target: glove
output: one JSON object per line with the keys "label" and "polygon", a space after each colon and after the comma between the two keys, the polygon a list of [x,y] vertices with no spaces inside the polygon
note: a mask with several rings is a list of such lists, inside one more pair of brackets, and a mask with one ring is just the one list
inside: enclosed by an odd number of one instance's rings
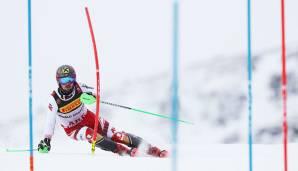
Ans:
{"label": "glove", "polygon": [[39,144],[38,145],[38,151],[41,153],[48,153],[50,151],[51,147],[50,143],[51,139],[49,138],[44,138],[44,140],[41,140]]}
{"label": "glove", "polygon": [[85,104],[94,104],[92,103],[96,102],[96,97],[90,92],[87,92],[83,93],[80,97],[81,102]]}

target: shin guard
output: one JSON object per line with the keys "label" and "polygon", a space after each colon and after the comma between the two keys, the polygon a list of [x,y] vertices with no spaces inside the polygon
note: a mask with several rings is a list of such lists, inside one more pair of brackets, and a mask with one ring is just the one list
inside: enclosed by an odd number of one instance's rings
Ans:
{"label": "shin guard", "polygon": [[99,140],[96,142],[96,147],[101,148],[103,150],[108,151],[115,152],[117,151],[117,147],[116,143],[108,139],[103,138]]}
{"label": "shin guard", "polygon": [[128,136],[129,140],[130,143],[128,145],[129,147],[138,148],[139,146],[143,141],[143,139],[142,138],[129,133],[125,134]]}
{"label": "shin guard", "polygon": [[102,148],[101,149],[106,151],[110,151],[114,153],[116,153],[120,155],[131,155],[130,152],[131,150],[127,147],[123,145],[117,143],[109,139],[103,138],[102,139],[96,142],[96,147]]}

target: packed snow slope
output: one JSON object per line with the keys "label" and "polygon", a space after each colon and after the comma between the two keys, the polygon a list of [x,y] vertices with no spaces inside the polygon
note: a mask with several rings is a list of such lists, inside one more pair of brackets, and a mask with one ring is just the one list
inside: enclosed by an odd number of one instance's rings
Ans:
{"label": "packed snow slope", "polygon": [[[87,170],[111,170],[115,171],[119,170],[142,171],[171,171],[171,158],[164,159],[156,158],[142,157],[138,158],[122,157],[102,151],[96,151],[96,155],[91,155],[88,151],[82,150],[73,151],[68,149],[58,147],[48,154],[35,154],[35,170],[39,171],[68,170],[76,171]],[[241,144],[225,145],[221,144],[205,145],[185,145],[185,144],[179,147],[178,167],[179,171],[197,171],[201,170],[208,171],[249,171],[248,160],[248,146]],[[253,171],[279,171],[283,170],[283,154],[281,145],[254,145],[253,150]],[[6,152],[0,151],[1,168],[2,171],[8,171],[29,170],[29,158],[27,153],[12,153],[6,154]],[[298,152],[298,148],[297,144],[289,144],[289,161],[288,170],[294,171],[298,169],[298,166],[296,160]]]}

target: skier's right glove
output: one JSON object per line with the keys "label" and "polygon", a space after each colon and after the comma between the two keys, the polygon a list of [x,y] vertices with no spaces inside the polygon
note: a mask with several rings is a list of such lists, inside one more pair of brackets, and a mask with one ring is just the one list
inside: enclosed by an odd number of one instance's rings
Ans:
{"label": "skier's right glove", "polygon": [[44,138],[44,140],[41,140],[39,144],[38,145],[38,152],[43,153],[48,153],[50,151],[51,147],[50,143],[51,139],[49,138]]}

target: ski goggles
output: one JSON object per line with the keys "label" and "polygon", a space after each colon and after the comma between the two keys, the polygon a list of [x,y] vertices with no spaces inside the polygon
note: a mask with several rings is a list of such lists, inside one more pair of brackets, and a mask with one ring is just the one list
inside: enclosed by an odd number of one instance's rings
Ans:
{"label": "ski goggles", "polygon": [[76,80],[74,78],[70,77],[61,77],[63,78],[59,78],[58,80],[60,84],[64,85],[70,83],[72,83]]}

